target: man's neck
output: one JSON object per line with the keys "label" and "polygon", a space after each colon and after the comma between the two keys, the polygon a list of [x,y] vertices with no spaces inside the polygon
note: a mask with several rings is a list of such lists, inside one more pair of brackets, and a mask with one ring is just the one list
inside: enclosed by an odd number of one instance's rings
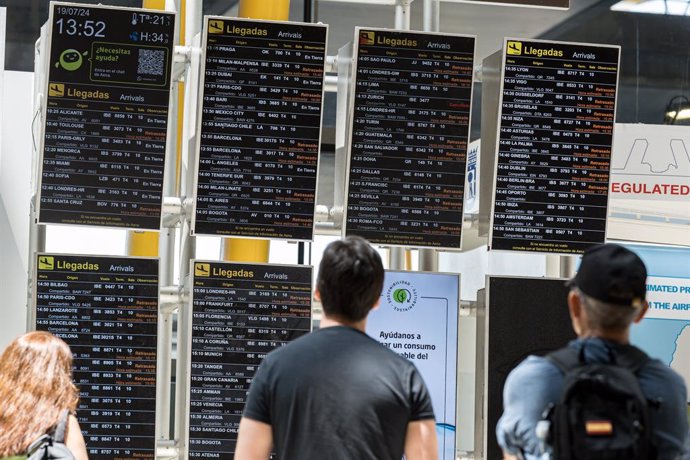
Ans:
{"label": "man's neck", "polygon": [[588,338],[595,337],[612,342],[617,343],[624,345],[629,344],[629,328],[624,331],[620,331],[592,332],[588,331],[584,333],[578,335],[578,338],[583,339]]}
{"label": "man's neck", "polygon": [[340,318],[330,317],[324,314],[324,315],[320,322],[319,328],[321,329],[336,326],[345,326],[353,328],[358,330],[362,332],[366,332],[366,318],[362,320],[354,322],[344,320]]}

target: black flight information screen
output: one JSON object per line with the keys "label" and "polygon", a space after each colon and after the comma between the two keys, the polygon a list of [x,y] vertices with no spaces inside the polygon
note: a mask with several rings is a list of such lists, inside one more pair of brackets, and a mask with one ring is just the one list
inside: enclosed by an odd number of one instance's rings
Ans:
{"label": "black flight information screen", "polygon": [[311,324],[311,290],[312,268],[308,266],[292,266],[202,262],[193,262],[193,290],[191,316],[191,351],[189,423],[189,458],[207,458],[226,459],[234,457],[238,428],[250,383],[259,365],[268,352],[309,332]]}
{"label": "black flight information screen", "polygon": [[346,235],[359,235],[377,244],[460,249],[465,171],[470,115],[475,37],[357,28],[357,39],[350,157],[345,228]]}
{"label": "black flight information screen", "polygon": [[74,355],[73,370],[75,383],[81,392],[77,415],[86,442],[89,458],[106,460],[155,459],[156,360],[158,304],[158,259],[152,259],[45,254],[38,254],[37,259],[36,296],[36,329],[48,331],[63,339],[70,347]]}
{"label": "black flight information screen", "polygon": [[194,233],[294,240],[312,240],[320,137],[327,27],[323,25],[229,19],[220,17],[207,17],[204,38],[204,61],[196,196],[193,226]]}
{"label": "black flight information screen", "polygon": [[605,241],[609,175],[616,101],[620,48],[615,46],[507,39],[503,51],[502,101],[499,112],[498,150],[490,242],[491,249],[571,254],[580,254],[591,245]]}
{"label": "black flight information screen", "polygon": [[160,223],[163,177],[175,26],[175,14],[154,11],[59,3],[51,3],[50,18],[50,49],[48,55],[48,75],[40,182],[39,219],[41,223],[72,224],[159,230]]}

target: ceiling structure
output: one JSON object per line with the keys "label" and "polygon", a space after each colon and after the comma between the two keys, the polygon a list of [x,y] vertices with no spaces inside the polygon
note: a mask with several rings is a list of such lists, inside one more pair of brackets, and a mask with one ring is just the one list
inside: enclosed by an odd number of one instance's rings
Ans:
{"label": "ceiling structure", "polygon": [[[622,46],[620,86],[618,101],[617,122],[662,123],[667,104],[674,96],[683,95],[690,90],[690,16],[629,13],[610,10],[617,0],[571,0],[571,8],[566,11],[560,10],[514,7],[499,5],[442,1],[440,31],[477,35],[477,63],[500,48],[504,37],[529,38],[618,45]],[[337,48],[352,40],[354,26],[392,27],[394,23],[393,7],[374,6],[320,0],[317,10],[318,19],[331,25],[329,33],[329,54],[336,54]],[[416,0],[412,5],[411,25],[413,29],[422,29],[422,0]],[[473,126],[473,133],[478,133],[478,126]],[[474,100],[480,100],[478,91]],[[479,117],[473,117],[473,125]]]}
{"label": "ceiling structure", "polygon": [[[612,11],[611,6],[618,0],[571,0],[571,9],[565,10],[515,7],[485,3],[440,2],[440,30],[446,32],[477,35],[477,63],[500,48],[504,37],[531,38],[622,45],[621,72],[617,122],[661,123],[668,103],[673,97],[685,95],[690,85],[690,16],[631,13]],[[355,26],[392,28],[394,24],[394,7],[377,5],[375,1],[351,3],[340,0],[312,0],[315,20],[329,24],[329,55],[335,55],[338,49],[352,40]],[[40,26],[47,20],[49,2],[45,0],[0,0],[0,6],[7,6],[7,43],[5,69],[11,70],[33,71],[34,43],[39,35]],[[236,16],[238,0],[203,0],[203,14]],[[423,22],[423,0],[415,0],[411,6],[411,28],[421,30]],[[304,18],[304,0],[291,0],[290,20],[301,22]],[[324,126],[331,127],[334,123],[334,98],[328,96]],[[107,0],[100,2],[112,5],[140,7],[142,0]],[[473,116],[473,139],[479,135],[479,116]],[[481,85],[477,85],[475,110],[478,114]],[[74,3],[99,3],[98,1],[78,0]]]}

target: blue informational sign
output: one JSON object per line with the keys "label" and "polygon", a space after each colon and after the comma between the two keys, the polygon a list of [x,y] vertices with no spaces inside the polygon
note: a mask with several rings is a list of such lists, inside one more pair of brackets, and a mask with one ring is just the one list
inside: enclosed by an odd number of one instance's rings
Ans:
{"label": "blue informational sign", "polygon": [[[673,368],[685,379],[686,385],[690,386],[690,249],[669,247],[638,245],[626,245],[640,256],[645,263],[648,272],[647,285],[647,299],[650,306],[645,318],[631,328],[631,343],[641,348],[651,356],[659,359]],[[690,400],[687,414],[690,419]]]}
{"label": "blue informational sign", "polygon": [[430,392],[435,415],[439,442],[439,458],[445,460],[455,460],[458,335],[459,275],[415,272],[401,272],[387,271],[379,308],[368,316],[367,333],[386,346],[414,363],[421,374]]}

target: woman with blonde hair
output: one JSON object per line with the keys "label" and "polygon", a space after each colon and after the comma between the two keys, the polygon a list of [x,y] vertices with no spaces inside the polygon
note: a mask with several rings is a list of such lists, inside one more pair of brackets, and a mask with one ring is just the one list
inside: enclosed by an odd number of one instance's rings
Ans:
{"label": "woman with blonde hair", "polygon": [[0,458],[25,455],[30,445],[43,435],[54,431],[64,410],[69,411],[65,443],[77,460],[88,460],[85,444],[78,422],[74,414],[78,403],[78,391],[72,380],[72,354],[67,344],[49,332],[35,331],[19,337],[10,343],[0,357]]}

